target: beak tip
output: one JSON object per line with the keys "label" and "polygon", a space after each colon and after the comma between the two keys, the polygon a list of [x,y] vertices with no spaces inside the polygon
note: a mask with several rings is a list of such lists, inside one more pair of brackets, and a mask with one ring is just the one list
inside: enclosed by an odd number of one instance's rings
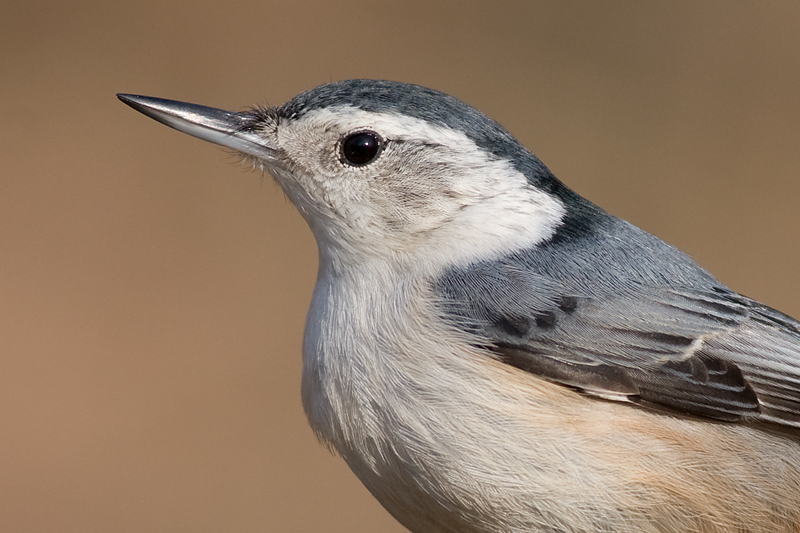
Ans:
{"label": "beak tip", "polygon": [[116,95],[118,99],[127,105],[138,111],[142,112],[149,107],[147,104],[148,97],[137,95],[125,93],[117,93]]}

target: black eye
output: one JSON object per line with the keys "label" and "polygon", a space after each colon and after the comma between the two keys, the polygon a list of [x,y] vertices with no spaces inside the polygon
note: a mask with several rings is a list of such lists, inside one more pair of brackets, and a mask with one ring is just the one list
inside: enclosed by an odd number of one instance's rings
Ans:
{"label": "black eye", "polygon": [[342,156],[347,163],[356,166],[363,166],[375,160],[381,151],[383,144],[383,140],[377,133],[370,131],[362,131],[348,135],[343,141],[341,145],[341,152]]}

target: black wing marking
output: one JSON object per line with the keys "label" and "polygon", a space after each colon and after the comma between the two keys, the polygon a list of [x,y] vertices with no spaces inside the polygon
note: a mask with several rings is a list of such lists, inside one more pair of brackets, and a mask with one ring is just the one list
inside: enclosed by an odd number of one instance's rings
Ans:
{"label": "black wing marking", "polygon": [[474,335],[477,343],[491,348],[502,361],[540,376],[597,395],[659,405],[679,411],[728,421],[757,419],[800,428],[800,322],[718,285],[682,289],[630,286],[615,292],[588,294],[579,290],[565,291],[565,284],[533,272],[490,264],[483,268],[471,268],[439,280],[437,290],[443,297],[443,314],[451,324]]}

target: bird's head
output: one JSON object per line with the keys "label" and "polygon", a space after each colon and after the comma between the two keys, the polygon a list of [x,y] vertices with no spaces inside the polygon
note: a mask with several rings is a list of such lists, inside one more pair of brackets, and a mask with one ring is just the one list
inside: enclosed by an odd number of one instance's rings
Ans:
{"label": "bird's head", "polygon": [[276,107],[232,112],[163,99],[119,94],[124,103],[161,122],[186,133],[242,153],[273,176],[310,225],[318,243],[322,259],[342,268],[374,259],[426,265],[435,268],[489,258],[547,242],[563,222],[567,208],[563,188],[546,168],[495,121],[452,96],[419,86],[389,81],[353,80],[322,85]]}

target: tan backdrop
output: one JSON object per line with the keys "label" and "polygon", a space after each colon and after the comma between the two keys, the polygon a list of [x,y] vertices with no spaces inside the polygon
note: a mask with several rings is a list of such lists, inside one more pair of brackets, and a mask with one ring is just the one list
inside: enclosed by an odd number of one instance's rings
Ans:
{"label": "tan backdrop", "polygon": [[353,77],[389,78],[428,85],[463,98],[503,123],[573,189],[685,250],[732,288],[800,316],[798,197],[800,190],[800,5],[796,2],[447,2],[98,1],[5,2],[0,15],[0,532],[402,531],[339,461],[317,444],[305,421],[299,400],[300,348],[304,317],[316,273],[316,250],[309,231],[270,179],[241,167],[221,150],[156,124],[115,100],[114,92],[134,92],[238,109],[254,103],[277,104],[322,82]]}

